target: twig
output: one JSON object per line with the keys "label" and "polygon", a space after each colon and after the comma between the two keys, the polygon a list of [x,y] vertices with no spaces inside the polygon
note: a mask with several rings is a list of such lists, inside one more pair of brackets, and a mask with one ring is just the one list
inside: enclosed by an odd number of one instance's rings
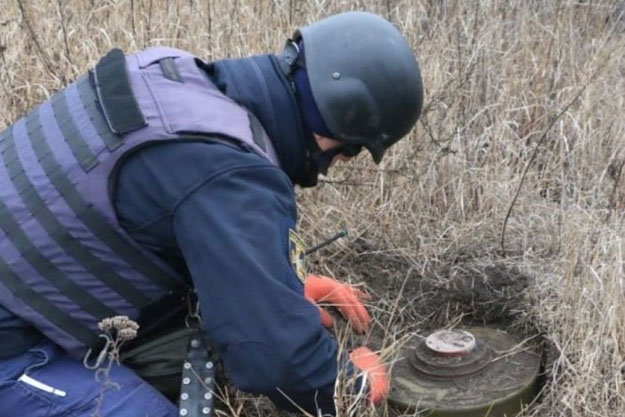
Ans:
{"label": "twig", "polygon": [[372,187],[375,185],[372,183],[366,183],[354,181],[344,180],[319,179],[319,183],[323,183],[336,185],[349,186],[358,187],[356,186],[365,187]]}
{"label": "twig", "polygon": [[137,323],[125,316],[116,316],[102,319],[97,325],[102,334],[98,335],[107,341],[94,366],[88,366],[88,358],[91,352],[90,348],[83,361],[83,365],[88,369],[95,370],[95,379],[100,385],[100,391],[98,395],[95,399],[95,408],[90,417],[100,417],[100,410],[103,403],[106,392],[112,389],[119,390],[123,387],[111,379],[111,371],[114,365],[120,365],[120,354],[122,346],[127,342],[136,338],[139,327]]}
{"label": "twig", "polygon": [[536,145],[530,159],[526,165],[513,198],[509,206],[503,223],[501,235],[501,251],[503,256],[505,256],[505,235],[507,224],[514,206],[518,198],[519,194],[530,167],[537,155],[539,150],[546,138],[548,133],[555,124],[562,116],[577,100],[587,88],[588,84],[585,84],[572,100],[562,109],[545,130]]}
{"label": "twig", "polygon": [[207,27],[208,40],[209,50],[213,51],[212,50],[213,45],[212,44],[212,13],[211,0],[207,0],[207,17],[206,21]]}
{"label": "twig", "polygon": [[153,0],[149,0],[148,11],[148,17],[146,29],[147,36],[147,40],[149,43],[152,39],[152,18],[153,4]]}
{"label": "twig", "polygon": [[50,74],[54,75],[54,72],[51,71],[52,67],[51,61],[49,57],[42,47],[35,32],[33,28],[24,4],[24,0],[17,0],[18,7],[20,11],[23,21],[34,44],[39,56],[44,62],[45,66],[48,70]]}
{"label": "twig", "polygon": [[607,221],[616,207],[616,195],[622,174],[625,164],[625,160],[621,160],[619,164],[615,174],[614,183],[609,201],[610,201],[609,206],[609,210],[607,215],[606,220]]}
{"label": "twig", "polygon": [[[606,53],[604,59],[597,65],[597,69],[592,73],[578,93],[564,108],[554,119],[544,132],[538,141],[529,161],[526,165],[517,189],[508,209],[503,223],[500,243],[502,256],[505,256],[505,234],[508,221],[511,215],[512,210],[517,200],[529,168],[536,157],[539,149],[544,141],[549,131],[562,116],[581,96],[589,85],[594,81],[607,66],[607,63],[613,55],[614,50],[620,47],[620,43],[617,43],[615,47]],[[613,25],[610,29],[605,39],[605,43],[598,50],[602,50],[608,42],[612,35],[617,25]]]}
{"label": "twig", "polygon": [[64,13],[63,10],[65,6],[62,4],[62,0],[57,0],[58,9],[61,25],[66,53],[67,58],[73,70],[74,66],[69,47]]}
{"label": "twig", "polygon": [[135,13],[134,0],[131,0],[130,3],[130,11],[131,25],[133,37],[134,40],[136,40],[136,32],[135,17]]}

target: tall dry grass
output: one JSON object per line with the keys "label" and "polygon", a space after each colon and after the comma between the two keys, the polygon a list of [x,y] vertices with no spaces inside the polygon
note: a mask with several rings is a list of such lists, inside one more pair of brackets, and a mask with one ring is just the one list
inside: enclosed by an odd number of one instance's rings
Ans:
{"label": "tall dry grass", "polygon": [[[379,296],[370,305],[383,340],[368,340],[393,361],[392,349],[405,339],[432,326],[458,323],[460,311],[444,298],[444,289],[456,272],[493,264],[516,268],[531,279],[524,302],[515,312],[515,326],[540,331],[551,347],[542,400],[524,412],[523,416],[625,416],[623,369],[625,365],[625,305],[624,301],[625,205],[624,173],[625,153],[625,3],[621,0],[576,1],[500,0],[469,1],[409,0],[288,0],[3,0],[0,15],[0,126],[5,126],[91,66],[107,50],[117,45],[129,52],[151,45],[167,45],[189,50],[209,60],[278,50],[294,28],[335,12],[356,9],[378,12],[396,24],[412,45],[420,62],[426,89],[425,109],[417,128],[376,167],[363,155],[352,164],[336,167],[315,190],[299,191],[301,231],[313,242],[344,226],[350,229],[352,237],[313,256],[314,270],[355,281],[367,279]],[[269,402],[239,393],[231,394],[223,415],[276,415]],[[368,415],[367,411],[341,401],[344,415]],[[435,297],[442,299],[428,313],[414,307]],[[435,291],[418,295],[423,282]],[[351,336],[342,335],[344,343],[352,343]],[[389,414],[385,408],[369,414]]]}

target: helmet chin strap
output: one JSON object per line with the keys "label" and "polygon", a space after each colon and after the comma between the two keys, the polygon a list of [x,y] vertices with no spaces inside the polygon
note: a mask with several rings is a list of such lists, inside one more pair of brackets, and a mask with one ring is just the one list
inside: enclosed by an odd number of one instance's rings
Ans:
{"label": "helmet chin strap", "polygon": [[317,185],[318,181],[318,174],[326,175],[334,157],[342,153],[342,147],[339,147],[324,151],[322,151],[312,136],[308,141],[308,160],[307,173],[305,178],[300,178],[297,183],[302,187],[312,187]]}
{"label": "helmet chin strap", "polygon": [[310,157],[314,164],[318,167],[318,171],[320,174],[327,175],[328,170],[335,156],[341,154],[341,148],[335,148],[325,151],[319,150],[311,154]]}
{"label": "helmet chin strap", "polygon": [[306,177],[298,181],[298,184],[303,187],[315,186],[318,181],[318,174],[326,175],[332,162],[337,155],[343,155],[348,158],[356,157],[362,150],[362,145],[354,144],[342,144],[334,148],[322,151],[319,146],[313,135],[308,141],[307,161]]}
{"label": "helmet chin strap", "polygon": [[308,148],[309,158],[311,161],[317,168],[318,173],[325,175],[327,175],[328,170],[333,160],[336,156],[344,153],[345,149],[345,145],[338,146],[327,150],[323,150],[319,147],[319,143],[315,140],[314,135],[309,139],[309,144]]}

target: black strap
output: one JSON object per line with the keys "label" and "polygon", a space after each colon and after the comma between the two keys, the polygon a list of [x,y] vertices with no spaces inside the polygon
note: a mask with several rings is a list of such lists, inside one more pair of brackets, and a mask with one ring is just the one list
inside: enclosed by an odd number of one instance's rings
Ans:
{"label": "black strap", "polygon": [[99,101],[110,129],[114,132],[120,134],[127,133],[147,125],[146,119],[141,111],[135,98],[132,90],[126,69],[126,62],[125,57],[121,49],[115,48],[110,51],[97,63],[93,72],[94,80]]}
{"label": "black strap", "polygon": [[296,42],[290,39],[286,43],[284,49],[280,53],[276,55],[280,68],[283,74],[289,79],[296,68],[300,67],[304,68],[305,66],[304,54],[301,54]]}
{"label": "black strap", "polygon": [[[146,304],[150,299],[132,286],[127,280],[120,276],[70,234],[66,227],[62,225],[39,194],[25,172],[17,153],[11,127],[2,143],[2,158],[10,178],[19,194],[24,204],[50,236],[68,255],[73,257],[80,265],[100,280],[108,285],[121,296],[138,308]],[[43,134],[37,111],[32,111],[26,118],[27,134],[37,142],[41,142]],[[30,241],[23,249],[38,252]],[[82,293],[75,293],[81,301],[86,300]],[[17,236],[9,236],[14,241],[22,233],[17,231]],[[52,279],[57,274],[51,273],[46,279]],[[85,301],[88,305],[92,305],[89,299]],[[113,311],[109,310],[107,315]]]}
{"label": "black strap", "polygon": [[210,349],[200,329],[190,339],[188,351],[183,367],[180,393],[179,410],[179,415],[185,417],[208,417],[213,415],[213,410],[215,379],[215,367],[210,358]]}
{"label": "black strap", "polygon": [[[94,296],[71,279],[53,263],[41,254],[4,202],[0,201],[0,227],[16,249],[40,275],[87,313],[97,318],[115,315],[115,311]],[[3,144],[2,160],[11,179],[14,183],[18,191],[27,191],[28,178],[25,174],[18,157],[13,136],[13,127],[11,126],[3,135],[2,146]],[[38,195],[34,192],[28,192],[25,204],[37,204]],[[27,304],[31,304],[30,300],[24,299]],[[44,204],[40,207],[47,209]]]}
{"label": "black strap", "polygon": [[215,385],[215,368],[214,363],[211,359],[211,350],[202,326],[197,297],[194,291],[190,290],[187,294],[187,316],[185,320],[187,327],[194,331],[189,341],[186,358],[183,365],[180,389],[179,415],[185,417],[208,417],[213,415],[213,408]]}
{"label": "black strap", "polygon": [[[175,277],[170,275],[152,262],[149,258],[142,254],[139,248],[126,239],[101,215],[97,209],[86,201],[72,182],[67,176],[60,165],[56,160],[52,151],[40,129],[38,134],[29,134],[28,137],[39,162],[49,180],[63,198],[73,212],[91,231],[95,235],[117,255],[129,265],[151,280],[160,287],[166,289],[174,289],[178,287]],[[28,120],[32,123],[41,124],[38,120]],[[33,112],[32,117],[38,118],[38,112]]]}
{"label": "black strap", "polygon": [[181,76],[179,72],[176,64],[174,58],[169,57],[161,60],[159,62],[160,67],[164,77],[175,82],[184,83],[184,81]]}
{"label": "black strap", "polygon": [[0,280],[16,298],[27,301],[30,308],[37,312],[87,346],[96,346],[100,343],[100,339],[88,328],[84,326],[76,319],[60,309],[38,292],[28,287],[10,268],[4,261],[0,259]]}
{"label": "black strap", "polygon": [[70,114],[65,93],[64,91],[56,94],[51,100],[51,104],[55,118],[65,139],[76,159],[82,168],[87,172],[94,168],[98,163],[97,158],[89,148],[86,142],[82,139],[82,135],[80,129],[76,125]]}
{"label": "black strap", "polygon": [[261,123],[256,116],[252,113],[248,111],[248,116],[253,140],[256,145],[266,153],[266,144],[263,135],[263,131],[264,129]]}
{"label": "black strap", "polygon": [[98,100],[95,90],[95,84],[93,80],[93,72],[88,75],[81,78],[76,82],[76,87],[83,107],[89,116],[92,123],[98,135],[102,140],[109,151],[113,151],[123,144],[123,139],[122,135],[114,133],[110,128]]}

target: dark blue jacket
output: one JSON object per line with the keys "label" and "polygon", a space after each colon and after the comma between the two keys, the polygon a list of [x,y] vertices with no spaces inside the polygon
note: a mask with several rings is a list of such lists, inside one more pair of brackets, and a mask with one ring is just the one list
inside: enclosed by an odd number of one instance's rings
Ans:
{"label": "dark blue jacket", "polygon": [[295,227],[296,209],[292,185],[285,173],[255,154],[234,149],[222,144],[192,143],[175,143],[150,146],[129,158],[122,166],[115,194],[115,204],[121,224],[136,240],[158,252],[177,254],[184,259],[199,297],[205,330],[222,357],[227,374],[238,388],[246,391],[266,394],[279,406],[289,408],[290,402],[273,388],[278,386],[294,401],[315,414],[315,399],[324,412],[333,412],[332,396],[337,372],[337,346],[335,340],[322,328],[317,308],[303,297],[303,287],[294,272],[288,258],[288,230]]}
{"label": "dark blue jacket", "polygon": [[[337,344],[322,327],[317,309],[303,297],[303,288],[289,263],[288,250],[288,230],[295,227],[296,211],[293,184],[307,177],[305,137],[293,95],[271,56],[262,56],[250,59],[217,62],[206,68],[207,73],[223,91],[256,114],[274,142],[282,167],[277,168],[259,156],[221,143],[191,142],[152,145],[140,150],[124,161],[112,186],[115,207],[121,224],[137,241],[174,263],[183,264],[188,269],[199,298],[205,330],[223,360],[227,374],[235,385],[245,391],[267,394],[279,407],[294,409],[292,402],[315,415],[318,406],[325,413],[334,413],[333,394],[337,370]],[[15,351],[32,342],[33,332],[0,309],[0,332],[17,334]]]}

